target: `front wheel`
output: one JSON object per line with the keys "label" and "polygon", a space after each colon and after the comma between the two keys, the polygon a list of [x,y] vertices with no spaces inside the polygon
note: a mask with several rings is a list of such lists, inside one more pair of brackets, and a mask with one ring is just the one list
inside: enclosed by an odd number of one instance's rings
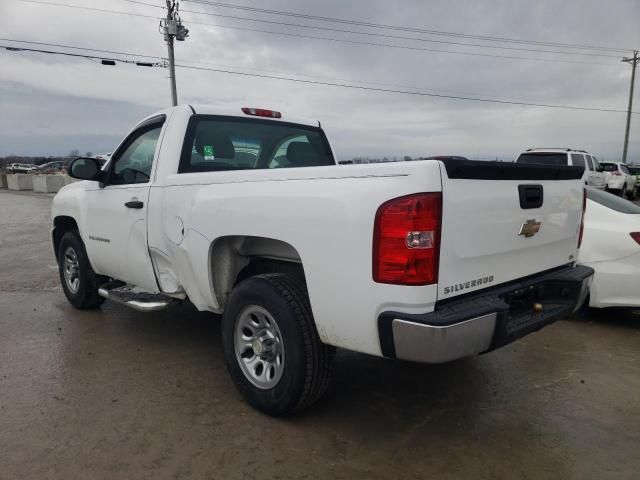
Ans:
{"label": "front wheel", "polygon": [[95,274],[91,267],[84,245],[78,233],[74,231],[69,231],[64,234],[60,242],[58,250],[58,262],[60,278],[63,290],[69,302],[78,309],[87,309],[96,308],[104,302],[104,298],[98,295],[98,288],[106,279]]}
{"label": "front wheel", "polygon": [[322,343],[316,330],[306,290],[300,282],[284,274],[266,274],[248,278],[235,287],[231,294],[223,316],[222,337],[225,359],[231,378],[248,403],[258,410],[273,416],[285,416],[308,407],[321,398],[329,384],[333,362],[333,348]]}

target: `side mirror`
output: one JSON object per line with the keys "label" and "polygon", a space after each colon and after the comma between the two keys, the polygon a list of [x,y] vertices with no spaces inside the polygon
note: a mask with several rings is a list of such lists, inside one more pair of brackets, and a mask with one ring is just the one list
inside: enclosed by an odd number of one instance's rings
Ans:
{"label": "side mirror", "polygon": [[81,180],[98,181],[102,181],[102,173],[100,164],[97,159],[88,157],[80,157],[72,161],[68,169],[69,176]]}

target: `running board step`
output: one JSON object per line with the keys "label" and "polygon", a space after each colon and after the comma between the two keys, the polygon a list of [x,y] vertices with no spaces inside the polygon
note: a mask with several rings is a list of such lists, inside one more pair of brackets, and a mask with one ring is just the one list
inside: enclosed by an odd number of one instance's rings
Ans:
{"label": "running board step", "polygon": [[168,297],[159,293],[153,293],[146,291],[134,286],[128,285],[120,281],[113,281],[101,286],[98,290],[98,294],[107,299],[124,305],[141,312],[151,312],[161,310],[180,302],[180,300]]}

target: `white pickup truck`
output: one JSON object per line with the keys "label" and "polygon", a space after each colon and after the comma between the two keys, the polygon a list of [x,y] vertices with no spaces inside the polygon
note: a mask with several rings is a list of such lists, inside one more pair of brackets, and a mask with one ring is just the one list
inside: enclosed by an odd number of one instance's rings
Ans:
{"label": "white pickup truck", "polygon": [[572,313],[586,297],[593,270],[575,264],[585,203],[581,168],[458,160],[435,160],[373,165],[338,165],[320,123],[293,121],[274,111],[248,108],[228,113],[180,105],[146,118],[128,134],[102,170],[96,159],[79,158],[70,165],[70,176],[84,180],[64,187],[54,199],[52,209],[52,239],[63,289],[69,301],[77,308],[96,308],[107,298],[143,311],[154,311],[188,299],[198,310],[222,313],[222,345],[231,377],[250,405],[271,415],[287,415],[308,406],[321,397],[329,382],[335,347],[402,360],[436,363],[489,352]]}

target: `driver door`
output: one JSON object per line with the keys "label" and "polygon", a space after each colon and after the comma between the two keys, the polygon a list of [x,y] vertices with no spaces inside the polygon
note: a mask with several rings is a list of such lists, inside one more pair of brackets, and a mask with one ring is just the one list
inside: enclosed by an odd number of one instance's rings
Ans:
{"label": "driver door", "polygon": [[105,184],[87,192],[88,202],[85,237],[85,243],[88,254],[97,273],[149,290],[154,291],[158,288],[148,249],[146,221],[147,209],[153,164],[159,150],[159,141],[164,121],[164,116],[147,122],[132,132],[114,154],[109,164]]}

